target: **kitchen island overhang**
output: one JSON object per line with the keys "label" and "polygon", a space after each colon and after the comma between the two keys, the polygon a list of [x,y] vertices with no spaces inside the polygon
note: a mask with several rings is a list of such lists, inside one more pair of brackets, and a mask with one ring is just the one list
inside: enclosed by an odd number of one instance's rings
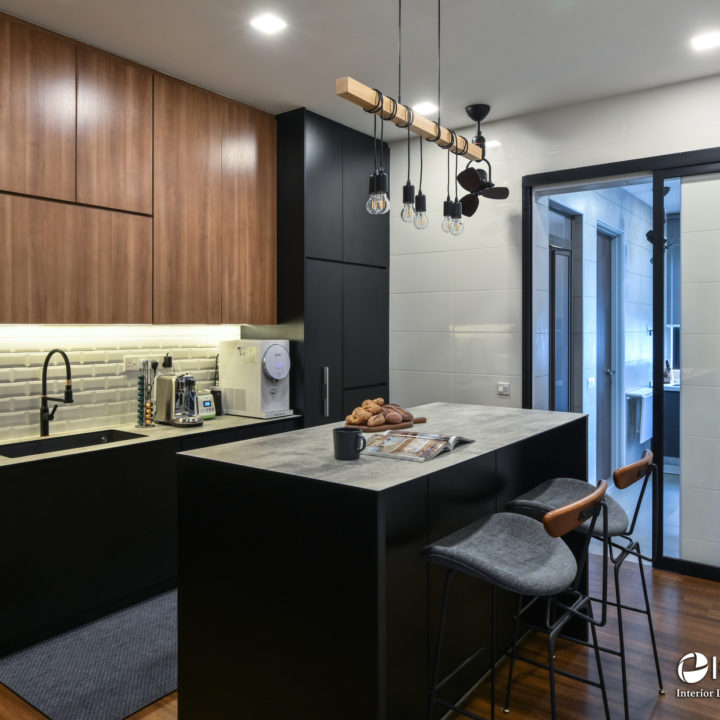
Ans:
{"label": "kitchen island overhang", "polygon": [[[422,561],[419,551],[428,543],[490,512],[501,511],[509,500],[551,476],[587,477],[587,419],[585,415],[434,402],[411,410],[428,418],[427,431],[462,435],[476,440],[424,464],[365,457],[346,463],[332,458],[332,424],[184,453],[179,455],[179,673],[181,720],[193,720],[210,716],[281,718],[291,712],[295,719],[420,720],[425,717],[429,666],[433,655],[443,573]],[[447,664],[469,655],[488,636],[489,597],[484,586],[467,582],[448,631]],[[459,676],[452,692],[463,694],[488,662],[482,657]],[[511,602],[500,602],[501,640],[509,639]]]}

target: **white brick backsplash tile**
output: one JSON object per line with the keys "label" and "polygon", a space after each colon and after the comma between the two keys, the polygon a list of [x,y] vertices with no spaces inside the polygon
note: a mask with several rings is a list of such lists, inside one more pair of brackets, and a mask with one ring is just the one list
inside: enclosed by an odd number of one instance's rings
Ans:
{"label": "white brick backsplash tile", "polygon": [[0,367],[10,367],[23,366],[27,364],[27,354],[17,353],[0,353]]}
{"label": "white brick backsplash tile", "polygon": [[[61,347],[69,353],[73,378],[74,405],[61,405],[51,426],[51,433],[112,426],[125,422],[132,422],[136,413],[137,373],[123,371],[123,357],[129,355],[160,362],[167,351],[176,360],[175,370],[193,374],[199,384],[206,386],[213,382],[216,348],[202,335],[184,338],[171,329],[159,328],[156,339],[145,337],[140,341],[123,333],[111,338],[94,336],[90,330],[86,336],[68,340],[63,335],[64,328],[51,327],[38,341],[29,341],[25,338],[11,338],[0,342],[0,440],[38,436],[37,412],[40,402],[42,365],[47,353],[46,348]],[[64,364],[60,356],[54,356],[49,367],[47,388],[50,395],[61,397],[64,389]]]}
{"label": "white brick backsplash tile", "polygon": [[[75,361],[85,364],[98,363],[103,363],[108,362],[107,351],[103,350],[94,350],[92,351],[85,351],[81,353],[79,358]],[[118,358],[120,361],[122,358]]]}
{"label": "white brick backsplash tile", "polygon": [[25,396],[23,397],[16,397],[0,401],[0,412],[11,411],[40,410],[40,398],[36,396]]}
{"label": "white brick backsplash tile", "polygon": [[73,387],[84,392],[93,390],[106,389],[108,381],[113,378],[99,377],[91,377],[89,378],[80,378],[77,382],[73,381]]}
{"label": "white brick backsplash tile", "polygon": [[0,414],[0,427],[5,428],[12,428],[30,424],[30,416],[28,412],[5,412]]}
{"label": "white brick backsplash tile", "polygon": [[94,376],[96,377],[104,375],[118,375],[124,371],[123,363],[110,363],[106,364],[95,364],[91,367],[94,369]]}
{"label": "white brick backsplash tile", "polygon": [[[23,396],[28,394],[28,383],[4,383],[0,385],[0,398],[9,397],[14,397]],[[38,390],[39,388],[39,382],[38,384]]]}

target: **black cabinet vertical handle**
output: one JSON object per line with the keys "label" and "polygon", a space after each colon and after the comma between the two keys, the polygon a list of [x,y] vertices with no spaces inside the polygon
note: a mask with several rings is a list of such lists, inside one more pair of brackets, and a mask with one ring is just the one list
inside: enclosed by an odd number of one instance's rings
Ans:
{"label": "black cabinet vertical handle", "polygon": [[323,413],[324,417],[330,417],[330,397],[329,399],[330,389],[329,385],[330,379],[330,371],[328,366],[323,367]]}

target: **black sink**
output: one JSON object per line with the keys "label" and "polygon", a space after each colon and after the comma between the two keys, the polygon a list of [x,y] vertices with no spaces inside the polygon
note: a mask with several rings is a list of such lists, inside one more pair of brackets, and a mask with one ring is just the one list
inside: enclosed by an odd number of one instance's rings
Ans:
{"label": "black sink", "polygon": [[145,435],[113,429],[95,431],[74,435],[43,438],[4,445],[0,445],[0,455],[5,457],[14,458],[25,456],[111,443],[119,441],[145,437]]}

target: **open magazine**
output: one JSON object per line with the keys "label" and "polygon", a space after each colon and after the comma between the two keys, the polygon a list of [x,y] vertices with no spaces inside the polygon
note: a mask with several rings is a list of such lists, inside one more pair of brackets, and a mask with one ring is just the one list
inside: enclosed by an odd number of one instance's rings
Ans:
{"label": "open magazine", "polygon": [[460,443],[470,443],[475,441],[461,436],[451,436],[413,431],[390,430],[385,433],[376,435],[367,441],[365,453],[372,456],[396,458],[418,462],[424,462],[431,459],[444,452],[448,452]]}

